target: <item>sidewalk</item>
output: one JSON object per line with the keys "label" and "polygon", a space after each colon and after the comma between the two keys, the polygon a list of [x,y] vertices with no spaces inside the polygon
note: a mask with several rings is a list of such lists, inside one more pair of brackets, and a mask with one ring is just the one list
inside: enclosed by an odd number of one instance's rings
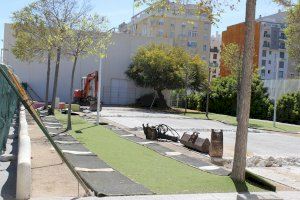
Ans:
{"label": "sidewalk", "polygon": [[[299,200],[300,198],[300,191],[293,192],[287,191],[283,192],[281,192],[275,193],[271,192],[261,193],[248,193],[244,194],[230,193],[218,193],[198,194],[176,195],[159,195],[141,196],[137,196],[115,197],[106,197],[102,198],[92,197],[80,198],[80,200]],[[67,198],[35,198],[31,200],[70,200],[73,198],[71,197]]]}
{"label": "sidewalk", "polygon": [[[17,162],[17,158],[10,162],[0,162],[0,200],[5,199],[14,199],[16,194],[16,182]],[[8,139],[6,148],[7,146],[6,154],[12,154],[16,157],[18,150],[18,145],[17,138],[13,139]],[[17,128],[14,123],[10,129],[9,135],[17,134],[18,128]]]}
{"label": "sidewalk", "polygon": [[52,199],[58,197],[66,198],[67,197],[75,197],[82,196],[86,193],[84,191],[78,183],[76,179],[65,164],[62,161],[43,133],[37,125],[29,115],[27,115],[27,119],[29,127],[29,134],[31,139],[32,155],[32,191],[31,198],[45,198]]}

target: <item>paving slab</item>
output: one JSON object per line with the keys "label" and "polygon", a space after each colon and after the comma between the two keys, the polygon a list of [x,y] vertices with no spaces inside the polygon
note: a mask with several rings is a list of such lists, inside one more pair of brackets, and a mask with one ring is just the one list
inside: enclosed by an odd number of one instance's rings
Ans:
{"label": "paving slab", "polygon": [[[106,169],[111,168],[108,164],[101,160],[98,156],[94,155],[77,155],[66,153],[65,152],[65,156],[74,168],[81,168],[90,169],[90,171],[88,172],[80,170],[78,173],[84,181],[87,186],[94,192],[96,196],[109,196],[132,195],[147,195],[154,193],[142,185],[131,180],[127,177],[123,175],[119,172],[115,170],[111,171],[100,171],[94,169]],[[89,152],[89,150],[79,143],[77,144],[63,144],[57,143],[57,145],[63,152],[64,150],[68,151]],[[53,140],[58,141],[76,141],[76,139],[69,135],[59,136],[53,136]],[[60,130],[47,127],[50,132],[55,132],[59,133]]]}

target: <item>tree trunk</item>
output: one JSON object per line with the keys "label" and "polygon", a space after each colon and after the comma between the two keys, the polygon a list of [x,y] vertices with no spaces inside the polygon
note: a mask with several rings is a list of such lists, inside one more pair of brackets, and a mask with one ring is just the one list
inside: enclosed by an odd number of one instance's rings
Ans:
{"label": "tree trunk", "polygon": [[247,151],[247,144],[248,130],[250,110],[251,96],[251,87],[253,68],[254,42],[255,24],[255,20],[256,0],[247,0],[246,7],[246,32],[245,41],[243,62],[240,93],[239,109],[239,114],[236,138],[233,166],[231,177],[234,180],[238,182],[244,182],[245,180],[246,157]]}
{"label": "tree trunk", "polygon": [[241,89],[241,70],[239,70],[237,74],[237,103],[236,116],[237,116],[236,118],[237,122],[239,118],[240,104],[241,106],[240,99],[241,101],[240,96],[240,94],[239,96]]}
{"label": "tree trunk", "polygon": [[46,110],[48,109],[49,101],[48,102],[49,96],[49,86],[50,80],[51,64],[51,54],[49,50],[48,55],[48,59],[47,70],[47,74],[46,89],[45,100],[45,104],[44,109]]}
{"label": "tree trunk", "polygon": [[52,97],[51,108],[49,112],[50,115],[54,115],[55,106],[55,102],[57,93],[58,80],[59,72],[60,63],[61,55],[61,48],[60,46],[57,50],[56,61],[55,74],[54,78],[53,91]]}
{"label": "tree trunk", "polygon": [[70,92],[69,96],[68,111],[68,117],[67,130],[72,130],[71,115],[71,106],[73,98],[73,89],[74,79],[77,62],[77,58],[78,58],[76,55],[74,61],[73,66],[71,80]]}
{"label": "tree trunk", "polygon": [[156,92],[157,90],[158,100],[158,106],[159,108],[163,108],[164,109],[168,107],[163,94],[161,89],[157,89]]}

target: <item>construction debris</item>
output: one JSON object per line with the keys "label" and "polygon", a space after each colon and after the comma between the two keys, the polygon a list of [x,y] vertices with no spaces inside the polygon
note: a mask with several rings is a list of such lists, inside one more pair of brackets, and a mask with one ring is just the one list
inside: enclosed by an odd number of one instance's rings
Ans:
{"label": "construction debris", "polygon": [[211,144],[210,143],[209,139],[203,139],[199,137],[199,134],[201,133],[195,132],[191,135],[190,135],[186,133],[185,132],[180,140],[181,143],[187,147],[194,150],[204,153],[209,153],[209,149]]}
{"label": "construction debris", "polygon": [[[179,138],[179,134],[173,129],[170,127],[166,125],[162,124],[155,126],[149,126],[147,123],[146,127],[143,123],[142,127],[143,126],[144,133],[146,137],[146,139],[152,140],[156,140],[160,139],[173,141],[174,142],[178,142]],[[167,134],[167,133],[172,134],[172,136]]]}
{"label": "construction debris", "polygon": [[211,131],[211,143],[210,147],[209,152],[210,157],[222,158],[223,156],[223,132],[222,130],[218,132],[213,129]]}

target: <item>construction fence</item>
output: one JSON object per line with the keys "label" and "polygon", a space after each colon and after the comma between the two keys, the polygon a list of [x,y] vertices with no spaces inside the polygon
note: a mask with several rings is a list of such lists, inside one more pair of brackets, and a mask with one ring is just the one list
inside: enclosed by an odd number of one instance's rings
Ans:
{"label": "construction fence", "polygon": [[[3,150],[5,150],[7,139],[12,122],[15,112],[16,111],[19,104],[19,100],[17,96],[17,95],[13,89],[2,74],[0,74],[0,155]],[[5,73],[8,73],[7,72],[4,67],[5,66],[0,66],[1,67],[3,67]]]}

